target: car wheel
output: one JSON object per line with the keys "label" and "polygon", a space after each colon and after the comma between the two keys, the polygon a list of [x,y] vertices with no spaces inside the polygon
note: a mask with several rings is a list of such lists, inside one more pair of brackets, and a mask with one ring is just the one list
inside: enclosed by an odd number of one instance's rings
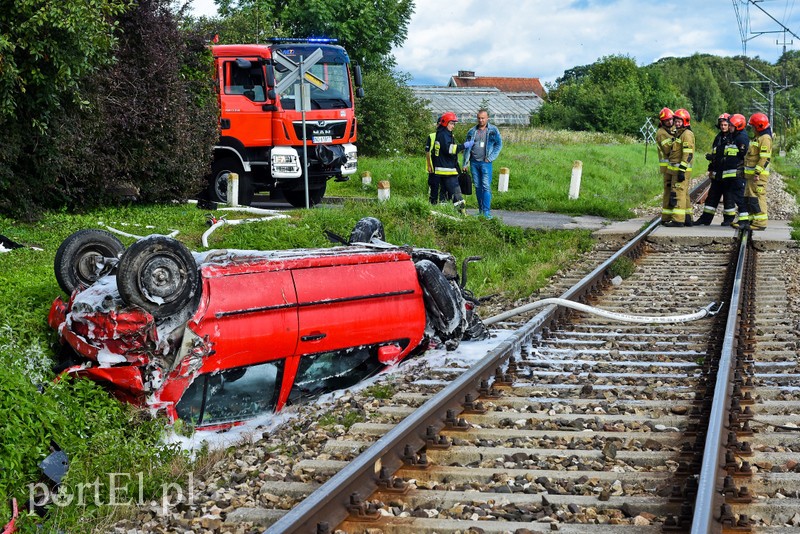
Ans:
{"label": "car wheel", "polygon": [[[286,200],[295,208],[305,208],[306,204],[305,199],[305,194],[304,190],[284,190],[283,194]],[[309,205],[312,207],[320,203],[326,191],[327,183],[323,183],[322,185],[309,190]]]}
{"label": "car wheel", "polygon": [[231,173],[236,173],[239,177],[238,190],[239,188],[238,201],[240,205],[248,206],[252,203],[254,195],[254,188],[250,174],[245,172],[240,162],[237,158],[229,158],[220,159],[215,161],[212,166],[212,170],[209,180],[207,195],[210,200],[222,203],[228,203],[228,178]]}
{"label": "car wheel", "polygon": [[463,332],[463,305],[462,300],[454,287],[445,277],[439,268],[432,262],[428,260],[422,260],[416,263],[416,268],[419,281],[423,289],[426,313],[437,335],[443,340],[460,337]]}
{"label": "car wheel", "polygon": [[117,260],[125,248],[118,238],[112,234],[103,230],[85,229],[76,232],[65,239],[58,248],[55,256],[54,265],[55,276],[59,285],[67,294],[71,294],[75,288],[81,285],[87,286],[91,285],[102,276],[112,271],[116,261],[107,261],[111,259]]}
{"label": "car wheel", "polygon": [[190,303],[198,290],[199,274],[195,260],[190,251],[181,242],[165,236],[153,236],[138,241],[129,247],[120,259],[117,271],[117,284],[121,296],[127,304],[139,306],[157,318],[174,314]]}
{"label": "car wheel", "polygon": [[350,244],[357,243],[369,243],[374,239],[385,240],[384,228],[381,221],[373,217],[366,217],[359,220],[354,227],[350,235],[349,242]]}

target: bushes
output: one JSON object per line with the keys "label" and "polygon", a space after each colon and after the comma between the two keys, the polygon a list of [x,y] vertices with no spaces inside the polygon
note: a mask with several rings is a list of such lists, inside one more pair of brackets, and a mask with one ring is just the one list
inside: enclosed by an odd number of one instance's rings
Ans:
{"label": "bushes", "polygon": [[393,155],[399,153],[406,154],[423,153],[426,136],[434,127],[430,119],[430,114],[407,86],[405,76],[388,70],[381,69],[364,74],[365,96],[356,103],[356,111],[359,123],[358,134],[359,155]]}
{"label": "bushes", "polygon": [[33,130],[20,119],[10,119],[3,124],[4,130],[16,133],[0,151],[0,212],[26,220],[35,219],[43,209],[63,207],[82,209],[120,200],[122,189],[136,190],[142,200],[157,202],[185,198],[199,191],[217,134],[216,109],[211,82],[211,57],[201,38],[180,29],[178,16],[171,12],[169,0],[141,0],[136,7],[115,17],[117,45],[113,64],[102,67],[79,80],[81,100],[64,99],[51,115],[45,129]]}

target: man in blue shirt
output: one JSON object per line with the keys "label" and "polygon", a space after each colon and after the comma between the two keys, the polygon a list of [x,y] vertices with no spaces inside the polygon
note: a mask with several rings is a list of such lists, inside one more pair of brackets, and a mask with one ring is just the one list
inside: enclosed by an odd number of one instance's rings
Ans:
{"label": "man in blue shirt", "polygon": [[469,164],[472,175],[480,215],[491,218],[491,199],[492,163],[498,156],[502,148],[502,140],[498,129],[493,125],[489,123],[489,115],[487,110],[481,108],[477,114],[477,125],[469,130],[466,138],[467,142],[472,141],[473,145],[470,150],[465,151],[463,170],[466,171]]}

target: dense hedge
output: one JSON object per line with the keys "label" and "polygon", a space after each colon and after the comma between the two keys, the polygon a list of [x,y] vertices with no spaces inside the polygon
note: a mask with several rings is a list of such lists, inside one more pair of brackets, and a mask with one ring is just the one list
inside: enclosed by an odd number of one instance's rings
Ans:
{"label": "dense hedge", "polygon": [[116,42],[113,63],[95,70],[80,80],[80,100],[62,98],[62,106],[53,110],[43,128],[32,128],[24,112],[0,124],[8,134],[0,150],[0,213],[22,219],[34,219],[45,209],[61,208],[80,209],[126,200],[134,192],[141,200],[163,202],[189,197],[199,190],[217,134],[217,112],[211,80],[211,56],[200,36],[180,27],[180,15],[170,10],[169,0],[142,0],[134,7],[114,19]]}

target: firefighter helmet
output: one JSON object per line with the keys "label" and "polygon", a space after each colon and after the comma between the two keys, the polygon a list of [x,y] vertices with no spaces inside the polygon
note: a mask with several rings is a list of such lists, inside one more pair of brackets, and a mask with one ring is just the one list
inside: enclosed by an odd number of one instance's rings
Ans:
{"label": "firefighter helmet", "polygon": [[718,118],[718,122],[722,120],[729,121],[731,114],[727,113],[722,113]]}
{"label": "firefighter helmet", "polygon": [[755,113],[749,118],[748,124],[752,125],[756,130],[757,132],[761,132],[770,126],[768,118],[764,113]]}
{"label": "firefighter helmet", "polygon": [[690,113],[685,109],[682,108],[675,111],[674,114],[675,118],[681,118],[684,126],[690,126]]}
{"label": "firefighter helmet", "polygon": [[659,118],[662,122],[673,119],[674,118],[674,114],[672,110],[667,107],[663,107],[659,114]]}
{"label": "firefighter helmet", "polygon": [[734,126],[737,131],[741,131],[745,129],[746,125],[746,120],[744,116],[740,114],[733,114],[729,120],[730,124]]}
{"label": "firefighter helmet", "polygon": [[443,114],[439,119],[439,125],[443,126],[447,126],[451,122],[458,122],[456,114],[454,112],[448,111]]}

